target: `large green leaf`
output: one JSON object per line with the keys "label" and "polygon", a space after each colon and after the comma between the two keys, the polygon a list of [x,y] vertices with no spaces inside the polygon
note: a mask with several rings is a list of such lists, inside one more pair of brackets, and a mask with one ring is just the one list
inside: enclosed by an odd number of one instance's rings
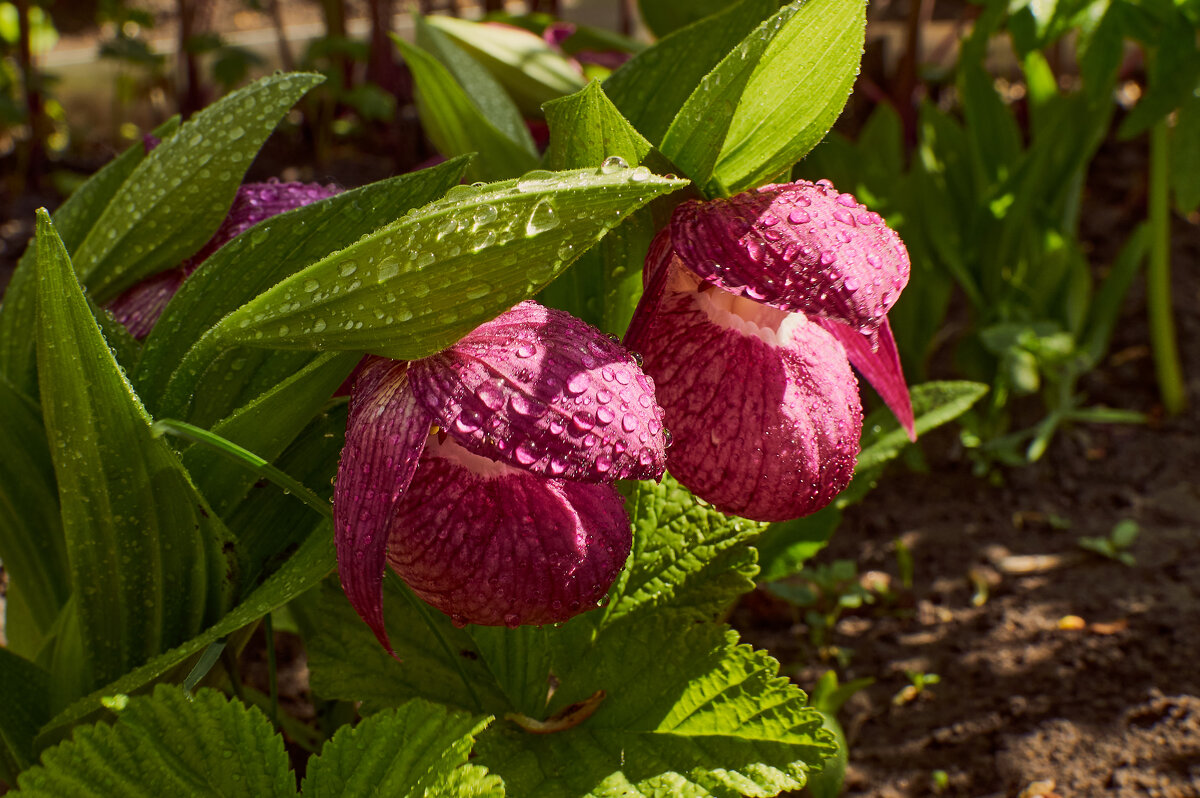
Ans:
{"label": "large green leaf", "polygon": [[760,21],[779,8],[778,0],[743,0],[721,12],[704,18],[673,33],[637,55],[610,76],[604,83],[605,92],[625,117],[652,143],[660,142],[681,108],[700,82],[741,40],[755,29]]}
{"label": "large green leaf", "polygon": [[678,29],[691,24],[711,14],[717,13],[733,3],[733,0],[696,0],[684,4],[676,0],[638,0],[638,7],[643,22],[657,38],[662,38]]}
{"label": "large green leaf", "polygon": [[80,277],[97,301],[106,302],[143,278],[175,265],[200,248],[218,227],[231,204],[242,177],[256,153],[283,115],[306,91],[324,79],[318,75],[296,73],[270,76],[232,93],[197,114],[146,157],[120,187],[74,255]]}
{"label": "large green leaf", "polygon": [[531,135],[520,112],[501,86],[484,67],[454,43],[450,36],[440,30],[436,24],[436,18],[428,22],[424,16],[416,15],[416,41],[418,46],[437,59],[451,74],[483,116],[500,133],[526,151],[532,158],[537,159],[537,151]]}
{"label": "large green leaf", "polygon": [[737,634],[710,624],[681,624],[674,618],[651,613],[642,623],[620,623],[603,632],[591,652],[582,652],[573,670],[564,671],[551,708],[560,708],[605,691],[594,713],[573,727],[551,734],[528,734],[507,723],[495,727],[479,739],[477,762],[503,777],[509,791],[518,795],[561,796],[690,796],[775,795],[784,790],[803,788],[809,772],[834,752],[833,737],[821,729],[821,714],[807,706],[805,694],[778,675],[778,664],[765,654],[737,644]]}
{"label": "large green leaf", "polygon": [[154,658],[72,704],[53,718],[40,732],[36,742],[40,746],[56,743],[64,737],[73,725],[99,713],[103,709],[106,697],[137,692],[172,669],[203,651],[211,644],[252,623],[313,587],[336,566],[336,555],[332,537],[332,524],[327,522],[311,533],[291,557],[240,604],[213,626],[185,643]]}
{"label": "large green leaf", "polygon": [[[620,335],[626,328],[642,292],[642,267],[655,230],[651,208],[638,211],[593,247],[539,295],[540,301],[568,311],[607,332]],[[631,166],[644,165],[656,171],[666,171],[671,167],[620,113],[606,96],[600,84],[594,82],[575,94],[547,104],[545,110],[551,138],[545,161],[551,169],[594,167],[615,169],[618,157]]]}
{"label": "large green leaf", "polygon": [[737,193],[762,183],[788,169],[822,139],[844,107],[857,75],[865,38],[865,4],[860,0],[808,0],[773,38],[741,95],[720,152],[708,193]]}
{"label": "large green leaf", "polygon": [[[802,8],[811,6],[820,0],[794,0],[764,21],[703,78],[684,104],[663,137],[661,148],[697,185],[704,186],[708,183],[747,86],[769,46],[778,36],[785,35],[788,24]],[[805,87],[804,96],[810,102],[821,98],[809,87]],[[763,107],[770,108],[779,98],[775,96]],[[778,82],[762,90],[783,86]],[[794,85],[789,82],[786,86],[790,90]]]}
{"label": "large green leaf", "polygon": [[34,763],[33,741],[37,731],[49,718],[49,675],[31,662],[0,646],[0,705],[5,709],[0,714],[0,783],[16,784],[17,773]]}
{"label": "large green leaf", "polygon": [[18,783],[18,795],[88,798],[183,796],[223,796],[227,798],[286,798],[297,793],[283,742],[263,713],[206,688],[191,696],[178,688],[160,684],[151,696],[130,698],[114,725],[100,724],[77,728],[72,739],[43,752],[41,764],[22,773]]}
{"label": "large green leaf", "polygon": [[504,796],[503,782],[483,768],[467,762],[476,737],[490,722],[490,718],[479,718],[422,700],[413,700],[396,709],[377,713],[353,727],[343,727],[323,748],[320,755],[310,760],[302,787],[303,798],[344,798],[381,795],[397,798],[424,798],[428,796]]}
{"label": "large green leaf", "polygon": [[217,619],[229,603],[237,575],[226,572],[233,565],[221,547],[230,542],[227,532],[206,506],[171,448],[151,434],[149,419],[101,335],[73,271],[70,259],[46,212],[40,210],[36,237],[39,310],[38,365],[45,425],[58,486],[71,582],[81,599],[77,602],[85,661],[75,664],[92,684],[103,684],[189,637]]}
{"label": "large green leaf", "polygon": [[[35,247],[30,246],[23,255],[4,292],[0,312],[0,375],[6,376],[17,389],[29,396],[35,396],[37,391],[35,337],[29,333],[36,327],[37,308],[35,284],[33,280]],[[81,244],[117,191],[146,155],[145,145],[139,141],[90,177],[51,215],[68,252],[72,252]],[[178,119],[174,118],[152,131],[157,138],[166,138],[174,134],[178,127]]]}
{"label": "large green leaf", "polygon": [[551,48],[541,37],[513,27],[484,24],[445,16],[428,17],[428,23],[450,37],[474,59],[487,68],[503,86],[525,115],[532,118],[540,116],[542,104],[579,90],[585,82],[578,69]]}
{"label": "large green leaf", "polygon": [[[426,133],[443,155],[450,156],[478,153],[468,169],[468,176],[474,180],[496,180],[508,178],[534,167],[537,163],[536,152],[528,135],[515,139],[489,118],[489,113],[496,113],[497,100],[480,105],[456,78],[453,72],[432,55],[396,37],[395,41],[411,71],[416,85],[417,108]],[[443,41],[438,54],[450,53],[455,45]],[[459,52],[456,57],[469,58]],[[501,117],[498,123],[506,125]]]}
{"label": "large green leaf", "polygon": [[465,186],[297,273],[225,318],[211,333],[213,343],[284,348],[364,350],[399,359],[419,359],[447,347],[485,321],[537,292],[625,217],[654,198],[685,185],[686,181],[657,177],[644,168],[531,173],[522,178],[477,188]]}
{"label": "large green leaf", "polygon": [[[0,450],[4,453],[0,460],[0,559],[12,584],[17,584],[36,631],[45,632],[55,620],[70,591],[70,581],[53,468],[39,409],[0,376]],[[38,639],[22,640],[8,628],[9,644],[17,646],[23,653],[32,655]]]}

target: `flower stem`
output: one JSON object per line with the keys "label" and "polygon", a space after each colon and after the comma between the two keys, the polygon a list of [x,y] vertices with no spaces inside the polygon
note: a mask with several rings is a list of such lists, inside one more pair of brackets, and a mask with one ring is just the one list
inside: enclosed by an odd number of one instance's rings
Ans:
{"label": "flower stem", "polygon": [[1151,343],[1160,395],[1167,413],[1173,415],[1182,411],[1186,401],[1185,388],[1176,340],[1171,300],[1170,259],[1169,166],[1168,122],[1164,117],[1151,130],[1150,145],[1149,215],[1150,245],[1147,275],[1147,306]]}
{"label": "flower stem", "polygon": [[277,485],[286,493],[290,493],[326,518],[332,521],[332,509],[329,503],[321,499],[306,486],[252,452],[212,432],[178,420],[170,419],[160,419],[153,424],[152,431],[155,436],[169,434],[211,447]]}

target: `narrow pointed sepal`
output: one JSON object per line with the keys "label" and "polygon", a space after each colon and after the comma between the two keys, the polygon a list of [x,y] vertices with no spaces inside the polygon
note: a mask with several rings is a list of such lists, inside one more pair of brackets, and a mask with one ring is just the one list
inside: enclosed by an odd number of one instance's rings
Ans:
{"label": "narrow pointed sepal", "polygon": [[850,194],[838,192],[828,181],[765,186],[725,199],[683,202],[674,212],[670,225],[672,246],[684,265],[708,283],[779,309],[839,320],[873,335],[909,280],[910,266],[907,250],[898,235]]}
{"label": "narrow pointed sepal", "polygon": [[662,477],[666,459],[662,409],[655,401],[653,384],[627,349],[585,323],[561,311],[526,301],[483,325],[445,351],[411,364],[411,384],[419,401],[441,427],[467,450],[546,477],[597,482]]}
{"label": "narrow pointed sepal", "polygon": [[548,479],[472,454],[449,438],[430,441],[415,479],[396,509],[388,546],[388,563],[420,598],[450,616],[456,624],[507,625],[556,623],[598,606],[623,566],[631,548],[631,529],[621,496],[612,486]]}
{"label": "narrow pointed sepal", "polygon": [[916,441],[915,419],[910,394],[904,377],[897,347],[890,325],[886,318],[874,337],[876,345],[873,349],[871,338],[842,323],[820,318],[819,323],[841,343],[852,365],[872,385],[903,427],[911,441]]}
{"label": "narrow pointed sepal", "polygon": [[411,482],[433,421],[417,403],[408,385],[407,363],[372,357],[362,364],[352,391],[345,444],[339,465],[334,497],[334,521],[339,575],[347,598],[389,653],[393,653],[384,625],[382,585],[388,541],[388,530],[396,505]]}
{"label": "narrow pointed sepal", "polygon": [[857,457],[862,419],[856,381],[842,347],[829,333],[800,314],[786,314],[712,288],[668,293],[655,317],[644,351],[646,369],[655,379],[674,443],[669,452],[669,470],[680,482],[721,511],[761,521],[780,521],[804,516],[824,507],[850,482]]}

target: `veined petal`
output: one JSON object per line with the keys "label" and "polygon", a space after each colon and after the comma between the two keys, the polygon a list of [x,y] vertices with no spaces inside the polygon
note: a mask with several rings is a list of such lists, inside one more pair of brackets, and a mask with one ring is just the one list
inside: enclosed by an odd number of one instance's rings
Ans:
{"label": "veined petal", "polygon": [[766,186],[725,199],[683,202],[675,211],[670,226],[673,247],[685,265],[705,281],[779,309],[840,320],[873,336],[909,279],[910,264],[906,248],[898,235],[850,194],[838,193],[828,181]]}
{"label": "veined petal", "polygon": [[[131,287],[107,305],[117,321],[124,325],[133,337],[140,340],[149,334],[169,301],[187,277],[202,263],[222,246],[257,223],[278,214],[333,196],[340,191],[334,187],[315,184],[273,182],[243,184],[239,187],[228,214],[212,237],[200,250],[177,267],[153,276]],[[147,150],[154,149],[147,140]]]}
{"label": "veined petal", "polygon": [[411,364],[412,388],[424,408],[465,449],[524,470],[554,478],[604,482],[628,478],[660,478],[665,466],[665,439],[661,409],[655,401],[653,384],[624,347],[569,314],[525,301],[490,322],[482,325],[448,350]]}
{"label": "veined petal", "polygon": [[631,529],[620,494],[611,486],[547,479],[468,452],[448,437],[440,441],[434,436],[424,452],[418,474],[397,507],[389,534],[388,563],[419,597],[450,616],[457,624],[508,625],[556,623],[597,606],[625,563],[631,547]]}
{"label": "veined petal", "polygon": [[846,351],[850,362],[875,389],[894,414],[912,441],[916,440],[914,416],[910,395],[904,377],[895,340],[886,317],[877,334],[877,347],[873,349],[867,337],[843,323],[825,319],[818,319],[819,323],[838,340]]}
{"label": "veined petal", "polygon": [[669,451],[668,469],[681,483],[722,511],[761,521],[780,521],[812,513],[829,503],[851,480],[858,451],[862,417],[856,382],[842,347],[829,333],[800,314],[787,313],[705,285],[676,264],[670,287],[652,323],[644,348],[646,369],[655,378],[675,444]]}
{"label": "veined petal", "polygon": [[417,403],[408,385],[407,364],[374,356],[362,365],[352,391],[345,445],[340,459],[334,498],[334,519],[339,575],[348,600],[387,650],[393,652],[385,630],[382,606],[382,586],[388,538],[387,531],[396,505],[411,482],[433,421]]}

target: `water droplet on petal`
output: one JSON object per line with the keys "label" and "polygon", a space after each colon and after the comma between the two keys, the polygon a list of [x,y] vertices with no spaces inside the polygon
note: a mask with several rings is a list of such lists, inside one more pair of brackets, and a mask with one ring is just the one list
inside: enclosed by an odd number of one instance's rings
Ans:
{"label": "water droplet on petal", "polygon": [[581,371],[571,376],[566,384],[567,392],[573,395],[578,395],[583,393],[587,388],[590,382],[588,374]]}
{"label": "water droplet on petal", "polygon": [[794,224],[801,224],[808,223],[811,219],[810,214],[806,211],[799,209],[791,211],[788,215],[788,220]]}

